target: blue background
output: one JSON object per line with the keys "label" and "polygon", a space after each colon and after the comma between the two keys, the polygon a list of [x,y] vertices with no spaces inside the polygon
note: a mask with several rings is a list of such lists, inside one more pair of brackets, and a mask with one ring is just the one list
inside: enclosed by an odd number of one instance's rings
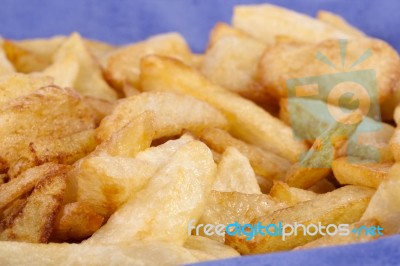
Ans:
{"label": "blue background", "polygon": [[[49,0],[0,0],[0,35],[7,38],[22,38],[47,37],[58,34],[68,34],[74,31],[79,31],[85,37],[97,39],[116,44],[129,43],[143,39],[154,34],[170,31],[176,31],[183,34],[195,52],[203,51],[206,45],[209,31],[217,21],[230,22],[233,6],[237,4],[267,2],[282,5],[314,16],[318,10],[323,9],[339,13],[353,24],[372,36],[384,39],[400,51],[400,37],[398,33],[400,26],[400,0],[326,0],[322,1],[310,0],[253,1],[233,0],[120,0],[116,1],[78,0],[61,1]],[[339,247],[309,250],[248,257],[211,263],[215,265],[329,265],[400,265],[400,236],[395,236],[370,243]]]}

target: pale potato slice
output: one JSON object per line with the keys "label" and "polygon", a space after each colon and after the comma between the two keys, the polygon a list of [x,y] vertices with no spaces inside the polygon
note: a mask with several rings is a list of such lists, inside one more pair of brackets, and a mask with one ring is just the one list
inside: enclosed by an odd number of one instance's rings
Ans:
{"label": "pale potato slice", "polygon": [[[318,87],[319,91],[313,97],[323,100],[327,99],[327,95],[331,92],[330,79],[340,77],[335,77],[335,73],[330,64],[325,64],[315,58],[317,54],[323,55],[334,65],[339,69],[342,65],[339,40],[331,39],[315,44],[304,44],[284,42],[268,47],[259,65],[259,75],[261,84],[264,86],[265,92],[270,94],[278,99],[288,96],[288,91],[287,82],[292,79],[296,78],[317,77],[322,84]],[[344,69],[349,72],[348,82],[341,82],[335,86],[335,90],[339,91],[341,90],[345,91],[355,90],[361,86],[354,82],[361,79],[372,78],[376,75],[376,89],[379,95],[374,95],[374,86],[369,89],[373,92],[364,94],[359,93],[360,102],[383,102],[390,97],[392,93],[395,89],[400,75],[400,61],[397,52],[389,45],[383,41],[376,39],[358,38],[348,40],[346,47],[346,55]],[[329,100],[329,104],[340,103],[339,98],[343,96],[343,92],[336,95],[330,93]],[[370,71],[364,75],[360,72],[355,71]],[[370,51],[364,56],[369,55],[369,57],[362,57],[366,51]],[[366,59],[357,64],[358,59]]]}
{"label": "pale potato slice", "polygon": [[48,175],[36,185],[32,193],[28,198],[24,207],[14,219],[11,224],[0,233],[0,240],[31,242],[34,243],[47,243],[52,232],[55,221],[63,201],[63,197],[66,186],[66,174],[70,167],[60,167],[60,170]]}
{"label": "pale potato slice", "polygon": [[95,97],[111,101],[115,100],[117,96],[116,92],[111,88],[103,78],[100,66],[88,49],[80,35],[74,32],[60,47],[54,57],[53,64],[43,71],[43,74],[53,76],[56,84],[60,86],[73,88],[83,95]]}
{"label": "pale potato slice", "polygon": [[183,246],[187,249],[196,257],[201,261],[205,261],[218,259],[222,259],[236,257],[241,256],[238,252],[232,248],[219,242],[206,237],[190,235],[186,241]]}
{"label": "pale potato slice", "polygon": [[92,54],[98,59],[100,59],[105,55],[111,52],[117,48],[117,47],[114,46],[110,44],[96,40],[90,39],[85,39],[87,38],[83,39],[85,44]]}
{"label": "pale potato slice", "polygon": [[346,39],[350,37],[349,35],[329,25],[303,14],[280,7],[268,4],[264,4],[260,5],[240,5],[235,7],[232,22],[233,26],[249,34],[255,38],[259,39],[267,43],[274,43],[274,37],[278,35],[285,35],[301,41],[312,42],[318,42],[323,40],[332,38],[339,39],[339,38]]}
{"label": "pale potato slice", "polygon": [[0,265],[30,265],[53,266],[54,264],[65,265],[91,265],[95,266],[108,265],[121,265],[125,266],[138,265],[159,265],[172,266],[198,262],[200,260],[184,247],[160,242],[148,242],[136,241],[127,246],[109,245],[97,245],[75,244],[62,243],[60,244],[53,243],[47,244],[37,244],[13,242],[0,242]]}
{"label": "pale potato slice", "polygon": [[[80,133],[94,128],[94,118],[90,109],[86,106],[75,92],[69,89],[61,89],[53,86],[49,86],[37,90],[31,94],[14,99],[0,106],[0,145],[2,148],[0,152],[0,169],[7,170],[11,179],[28,168],[38,165],[48,161],[63,163],[71,163],[71,158],[75,158],[95,147],[90,144],[85,141],[91,142],[91,135],[90,131],[80,134]],[[42,144],[47,142],[54,143],[46,148]],[[38,152],[45,156],[40,158],[35,157]],[[66,144],[66,140],[71,141]],[[43,149],[40,153],[41,146]],[[73,142],[77,139],[77,143]]]}
{"label": "pale potato slice", "polygon": [[10,100],[18,97],[27,95],[42,87],[48,86],[53,84],[53,80],[51,77],[38,75],[26,75],[18,73],[13,74],[0,76],[0,105]]}
{"label": "pale potato slice", "polygon": [[105,75],[108,81],[112,84],[114,88],[121,90],[126,82],[127,83],[136,88],[140,88],[139,84],[140,66],[140,61],[144,56],[154,54],[163,55],[181,60],[186,63],[191,63],[192,59],[192,54],[184,38],[179,33],[168,33],[155,36],[141,42],[121,47],[106,55],[102,60],[102,64],[105,70]]}
{"label": "pale potato slice", "polygon": [[286,204],[282,203],[268,195],[262,194],[248,194],[237,192],[224,192],[212,191],[208,198],[205,210],[197,224],[197,228],[192,230],[192,234],[197,235],[202,235],[223,243],[225,238],[225,231],[222,231],[220,235],[217,231],[215,234],[206,234],[204,225],[210,224],[215,226],[221,224],[226,226],[231,223],[237,222],[241,224],[249,223],[254,219],[261,216],[268,215],[279,209],[286,207]]}
{"label": "pale potato slice", "polygon": [[[246,38],[250,37],[251,38],[248,34],[225,23],[219,22],[213,28],[210,33],[208,45],[208,49],[210,48],[221,39],[225,38],[226,37],[236,37],[240,38],[241,37]],[[257,39],[252,38],[256,41]]]}
{"label": "pale potato slice", "polygon": [[164,166],[174,153],[193,139],[186,136],[176,140],[169,141],[159,146],[150,148],[137,154],[136,158],[101,156],[90,156],[83,159],[74,165],[75,169],[71,172],[70,176],[71,182],[68,189],[70,194],[76,191],[75,199],[74,195],[70,196],[72,201],[76,200],[85,204],[91,208],[97,213],[107,218],[119,207],[126,202],[141,189],[144,188],[148,181],[160,168]]}
{"label": "pale potato slice", "polygon": [[[269,215],[252,220],[254,224],[258,222],[265,226],[269,224],[277,224],[281,222],[282,226],[292,225],[296,222],[305,226],[321,223],[322,227],[331,224],[350,224],[359,220],[367,207],[370,200],[374,193],[374,190],[364,187],[350,186],[346,186],[325,194],[321,194],[310,200],[300,203],[288,208],[278,210]],[[258,235],[247,241],[245,236],[226,236],[225,243],[233,247],[242,254],[253,254],[289,250],[298,246],[304,245],[321,237],[322,235],[318,233],[308,234],[305,235],[302,227],[298,227],[297,234],[290,234],[282,231],[282,236],[272,236],[268,234],[264,236]],[[315,228],[311,231],[316,232]]]}
{"label": "pale potato slice", "polygon": [[275,181],[269,193],[269,195],[278,200],[285,203],[288,206],[292,206],[298,203],[310,200],[316,197],[318,195],[317,194],[311,191],[301,189],[293,187],[291,187],[285,183],[280,181]]}
{"label": "pale potato slice", "polygon": [[112,114],[104,119],[101,123],[98,129],[98,137],[102,140],[109,138],[115,132],[120,129],[132,119],[144,112],[149,111],[154,113],[153,125],[155,133],[153,138],[169,137],[181,134],[184,129],[198,132],[209,126],[227,128],[227,120],[220,112],[210,105],[193,97],[177,93],[167,92],[149,92],[130,97],[123,100],[117,105]]}
{"label": "pale potato slice", "polygon": [[218,165],[217,177],[212,187],[212,189],[216,191],[227,192],[238,192],[250,194],[261,194],[260,186],[259,186],[254,172],[247,158],[240,153],[237,149],[232,147],[228,147],[223,154],[221,160]]}
{"label": "pale potato slice", "polygon": [[56,221],[54,226],[54,230],[51,238],[60,241],[72,240],[76,241],[80,241],[92,235],[96,231],[100,228],[103,222],[104,218],[96,213],[90,208],[84,204],[80,202],[72,202],[74,203],[69,203],[62,207],[59,213]]}
{"label": "pale potato slice", "polygon": [[211,148],[217,152],[222,153],[229,147],[234,147],[242,154],[247,157],[256,174],[257,174],[268,180],[282,179],[285,175],[290,166],[289,161],[272,153],[253,145],[247,143],[235,138],[225,131],[217,128],[206,128],[201,134],[199,138]]}
{"label": "pale potato slice", "polygon": [[342,17],[337,14],[323,10],[318,12],[317,17],[318,20],[325,23],[330,25],[339,30],[351,36],[358,37],[366,37],[366,35],[360,30],[351,25]]}
{"label": "pale potato slice", "polygon": [[[365,234],[365,229],[361,229],[359,234],[351,234],[344,236],[339,234],[333,235],[327,235],[306,244],[302,246],[295,248],[295,250],[299,250],[311,248],[327,247],[332,246],[343,245],[357,243],[361,243],[371,241],[378,238],[380,236],[377,234],[374,236],[370,234]],[[368,228],[372,227],[376,227],[379,225],[377,221],[373,219],[369,220],[361,221],[351,224],[349,227],[350,231],[354,230],[358,230],[363,226]]]}
{"label": "pale potato slice", "polygon": [[210,82],[200,74],[193,69],[176,60],[164,57],[154,56],[149,56],[142,59],[141,70],[141,86],[144,91],[174,91],[188,94],[207,102],[225,114],[229,121],[231,128],[231,132],[235,135],[250,143],[260,146],[294,162],[298,160],[301,153],[306,150],[306,145],[295,140],[291,129],[280,121],[253,103],[234,94]]}
{"label": "pale potato slice", "polygon": [[393,164],[389,163],[384,164],[382,163],[375,163],[368,161],[364,161],[359,158],[349,157],[344,157],[336,159],[332,163],[332,169],[335,177],[339,182],[340,184],[345,185],[349,184],[354,185],[365,186],[373,188],[377,188],[382,181],[386,179],[389,171]]}
{"label": "pale potato slice", "polygon": [[363,117],[360,112],[355,112],[335,123],[318,137],[311,148],[300,162],[292,166],[287,173],[285,178],[288,185],[299,188],[308,188],[329,175],[331,171],[332,161],[338,157],[338,150],[342,148],[350,138],[362,121]]}
{"label": "pale potato slice", "polygon": [[145,240],[162,241],[182,245],[188,237],[188,225],[190,221],[197,221],[203,213],[207,198],[216,174],[216,167],[210,150],[202,143],[198,141],[192,141],[182,147],[173,155],[168,163],[149,181],[148,185],[117,210],[110,218],[106,225],[102,227],[90,238],[84,243],[121,244],[127,244],[136,240]]}
{"label": "pale potato slice", "polygon": [[396,163],[389,172],[387,179],[381,182],[376,192],[372,198],[370,203],[363,216],[362,215],[362,220],[374,219],[378,220],[379,224],[383,227],[385,235],[398,234],[400,231],[400,223],[399,225],[400,215],[399,209],[400,203],[400,199],[399,195],[400,191],[400,164]]}

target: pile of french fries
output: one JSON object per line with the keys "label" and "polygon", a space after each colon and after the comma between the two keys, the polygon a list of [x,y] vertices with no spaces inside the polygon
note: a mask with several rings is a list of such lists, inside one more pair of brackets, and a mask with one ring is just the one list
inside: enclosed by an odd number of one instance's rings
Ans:
{"label": "pile of french fries", "polygon": [[[2,39],[0,50],[0,264],[5,265],[176,265],[253,254],[347,244],[375,240],[378,236],[365,235],[331,236],[297,234],[286,238],[259,235],[250,240],[238,235],[188,234],[188,223],[201,224],[257,223],[350,224],[350,228],[381,225],[385,236],[400,233],[400,162],[400,129],[394,126],[400,122],[400,61],[397,52],[385,42],[368,36],[337,15],[322,10],[315,19],[283,8],[267,5],[235,7],[231,26],[220,22],[211,31],[208,46],[204,54],[193,54],[183,37],[176,33],[158,35],[141,42],[119,47],[82,38],[77,32],[67,36],[19,41]],[[340,108],[316,99],[295,107],[295,118],[289,106],[286,85],[287,79],[328,74],[333,70],[313,58],[317,52],[323,52],[330,60],[340,62],[338,39],[348,39],[347,58],[351,63],[366,50],[372,51],[370,58],[357,66],[356,70],[375,69],[382,122],[358,112],[353,112],[332,124],[313,111],[323,108]],[[371,161],[370,154],[358,150],[348,155],[346,147],[349,139],[366,120],[379,125],[380,130],[369,134],[361,143],[376,147],[380,154],[379,161]],[[302,141],[294,135],[294,122],[309,137]],[[317,167],[331,160],[333,166]]]}

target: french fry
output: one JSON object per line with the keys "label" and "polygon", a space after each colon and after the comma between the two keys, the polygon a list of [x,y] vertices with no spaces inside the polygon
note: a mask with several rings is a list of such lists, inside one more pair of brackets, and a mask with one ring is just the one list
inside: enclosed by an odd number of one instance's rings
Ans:
{"label": "french fry", "polygon": [[190,49],[182,36],[177,33],[168,33],[154,36],[142,42],[118,48],[105,56],[102,60],[102,64],[105,70],[105,76],[112,86],[120,91],[126,83],[136,88],[140,88],[139,84],[140,66],[140,61],[144,56],[154,54],[163,55],[175,58],[184,62],[189,63],[192,61],[192,57]]}
{"label": "french fry", "polygon": [[331,171],[331,163],[337,156],[337,151],[342,147],[355,131],[362,120],[362,116],[360,112],[356,112],[351,114],[334,124],[318,137],[311,148],[304,157],[301,162],[292,166],[287,173],[286,178],[286,182],[291,186],[302,188],[308,188],[320,180],[327,177]]}
{"label": "french fry", "polygon": [[260,186],[258,185],[256,177],[254,172],[247,158],[241,154],[238,150],[232,147],[228,147],[223,154],[221,160],[218,165],[217,177],[212,187],[212,189],[216,191],[229,192],[237,191],[238,192],[250,194],[261,194]]}
{"label": "french fry", "polygon": [[[328,193],[319,195],[312,199],[284,209],[278,210],[269,215],[255,219],[253,223],[260,221],[262,225],[275,224],[282,221],[282,226],[289,224],[293,225],[296,222],[305,226],[320,223],[323,227],[332,224],[350,224],[359,220],[367,207],[370,200],[374,193],[374,190],[364,187],[350,186],[346,186]],[[283,241],[283,237],[266,235],[264,236],[257,235],[250,240],[246,240],[246,236],[226,236],[225,243],[234,248],[242,254],[253,254],[289,250],[298,246],[304,245],[321,237],[321,234],[304,234],[303,227],[298,227],[297,234],[286,235]]]}
{"label": "french fry", "polygon": [[241,255],[237,251],[230,247],[212,239],[200,236],[196,236],[190,235],[186,241],[183,246],[187,249],[196,257],[201,261],[218,259],[222,259],[236,257]]}
{"label": "french fry", "polygon": [[5,228],[0,234],[0,240],[31,242],[34,243],[47,243],[52,232],[55,220],[62,204],[64,191],[66,187],[66,174],[69,169],[68,167],[60,167],[60,171],[47,176],[36,185],[32,193],[28,198],[24,207],[11,223],[9,227]]}
{"label": "french fry", "polygon": [[[96,232],[84,243],[127,244],[135,240],[145,240],[162,241],[182,245],[188,237],[188,225],[191,220],[197,221],[202,215],[210,189],[215,178],[216,168],[211,152],[204,144],[198,141],[192,141],[185,145],[176,152],[165,166],[151,179],[146,187],[115,212],[110,218],[107,223]],[[175,218],[170,220],[171,215]]]}
{"label": "french fry", "polygon": [[239,37],[247,38],[252,37],[246,33],[229,25],[228,24],[219,22],[213,28],[210,33],[209,37],[208,48],[210,48],[216,43],[220,40],[226,37],[236,37],[241,38]]}
{"label": "french fry", "polygon": [[210,82],[193,69],[176,60],[164,57],[154,56],[149,56],[141,60],[141,88],[146,91],[174,91],[188,94],[207,102],[225,114],[229,121],[233,135],[237,136],[250,143],[254,144],[271,151],[293,162],[297,161],[300,154],[306,149],[306,145],[301,142],[297,142],[294,138],[292,130],[277,119],[253,103],[219,87]]}
{"label": "french fry", "polygon": [[297,204],[298,203],[310,200],[316,197],[318,195],[317,194],[311,191],[300,189],[293,187],[291,187],[285,183],[280,181],[275,181],[270,191],[269,195],[278,200],[284,203],[288,206],[292,206]]}
{"label": "french fry", "polygon": [[[341,61],[339,45],[337,38],[320,42],[315,44],[311,43],[297,43],[282,42],[267,48],[259,64],[259,73],[260,81],[266,92],[278,99],[288,97],[287,85],[287,81],[293,78],[299,78],[332,74],[332,67],[317,60],[315,57],[316,53],[322,54],[329,59],[331,63],[340,67]],[[351,71],[357,71],[373,69],[376,74],[378,97],[380,104],[390,97],[397,86],[398,78],[400,74],[400,62],[398,54],[393,48],[383,41],[375,39],[359,38],[347,40],[346,53],[346,69],[351,67]],[[341,82],[335,88],[335,90],[349,91],[349,89],[357,90],[357,84],[348,82]],[[359,93],[360,102],[373,102],[375,96],[367,94],[363,94]],[[360,64],[352,66],[364,52],[370,50],[370,57]],[[336,96],[330,94],[329,103],[338,103],[343,94],[341,93]],[[319,91],[315,97],[322,100],[325,94],[325,89],[320,86]]]}
{"label": "french fry", "polygon": [[363,161],[358,158],[347,157],[343,157],[337,159],[332,162],[332,169],[335,177],[339,182],[340,184],[345,185],[349,184],[354,185],[364,186],[373,188],[377,188],[382,181],[386,179],[389,171],[393,164],[389,163],[384,164],[382,163],[372,163],[374,162]]}
{"label": "french fry", "polygon": [[398,162],[400,161],[400,127],[398,126],[394,132],[394,133],[390,140],[389,144],[390,150],[393,155],[395,161]]}
{"label": "french fry", "polygon": [[[378,233],[374,236],[370,234],[366,234],[365,230],[361,230],[360,235],[356,234],[351,234],[344,236],[339,234],[335,235],[327,235],[306,244],[302,246],[295,248],[295,250],[300,250],[312,248],[316,248],[334,246],[348,244],[356,243],[360,243],[374,240],[378,238]],[[354,223],[350,225],[349,229],[350,231],[354,230],[359,230],[359,228],[363,226],[369,228],[374,226],[375,227],[379,225],[376,220],[370,219],[372,220],[367,220]]]}
{"label": "french fry", "polygon": [[376,219],[382,227],[385,235],[396,234],[400,232],[400,228],[399,224],[400,214],[398,206],[399,206],[400,202],[399,194],[400,190],[400,164],[396,163],[391,169],[386,180],[382,181],[373,197],[372,197],[371,201],[362,217],[362,220]]}
{"label": "french fry", "polygon": [[312,42],[318,42],[327,39],[345,39],[350,37],[349,35],[327,24],[323,23],[308,16],[280,7],[268,4],[263,4],[261,5],[244,5],[235,7],[232,22],[233,26],[249,34],[253,37],[261,40],[269,44],[274,42],[274,37],[278,35],[285,35],[301,41]]}
{"label": "french fry", "polygon": [[155,133],[153,138],[169,137],[181,134],[184,128],[195,132],[199,132],[208,126],[212,126],[224,128],[228,126],[226,119],[220,112],[210,105],[190,96],[169,92],[149,92],[130,97],[120,102],[111,115],[105,118],[101,123],[98,129],[98,137],[102,140],[109,138],[113,133],[121,128],[132,119],[146,111],[154,112],[153,124]]}
{"label": "french fry", "polygon": [[327,11],[319,11],[317,15],[317,19],[320,21],[332,26],[337,29],[349,35],[349,36],[360,37],[366,37],[364,33],[360,30],[349,24],[345,19],[338,15]]}
{"label": "french fry", "polygon": [[79,202],[75,202],[73,203],[69,203],[62,207],[58,215],[58,217],[55,223],[51,238],[60,241],[70,240],[79,241],[84,239],[92,235],[96,231],[100,228],[103,222],[104,218],[96,213],[89,207]]}

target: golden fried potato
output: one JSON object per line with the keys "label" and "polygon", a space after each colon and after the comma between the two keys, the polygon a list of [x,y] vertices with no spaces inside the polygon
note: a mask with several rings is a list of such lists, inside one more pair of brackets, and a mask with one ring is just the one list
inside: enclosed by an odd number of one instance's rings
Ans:
{"label": "golden fried potato", "polygon": [[187,249],[197,258],[201,261],[206,261],[210,260],[230,258],[240,256],[238,252],[232,248],[219,242],[206,237],[190,235],[186,241],[183,246]]}
{"label": "golden fried potato", "polygon": [[2,38],[0,38],[0,76],[2,75],[14,73],[15,71],[15,69],[11,62],[9,61],[3,48],[3,42],[4,42]]}
{"label": "golden fried potato", "polygon": [[[259,76],[266,92],[277,98],[287,97],[288,93],[287,88],[287,80],[294,78],[302,78],[314,76],[322,76],[328,74],[332,74],[332,66],[322,63],[315,58],[317,53],[325,56],[335,65],[341,67],[341,60],[339,44],[338,40],[333,39],[314,44],[284,43],[279,43],[268,48],[260,62],[259,69]],[[345,69],[351,68],[351,71],[357,71],[373,69],[376,73],[377,87],[380,104],[390,97],[396,86],[400,75],[400,62],[398,54],[393,48],[383,41],[375,39],[358,38],[348,40],[346,50],[346,62]],[[356,90],[360,85],[350,81],[337,84],[335,90],[349,91],[351,89]],[[369,50],[370,57],[361,63],[352,66],[363,54],[364,52]],[[339,97],[344,95],[340,93],[336,95],[330,95],[329,104],[339,103]],[[368,94],[359,94],[360,101],[365,102],[374,102],[369,98],[373,96]],[[324,97],[321,92],[314,97]]]}
{"label": "golden fried potato", "polygon": [[92,235],[96,231],[100,228],[103,222],[104,218],[96,213],[90,208],[84,204],[80,202],[72,202],[74,203],[69,203],[62,207],[59,213],[56,221],[54,226],[54,230],[52,234],[52,239],[59,241],[63,241],[70,240],[79,241],[84,239]]}
{"label": "golden fried potato", "polygon": [[316,197],[318,195],[317,194],[311,191],[300,189],[293,187],[291,187],[285,183],[280,181],[275,181],[270,191],[269,195],[278,200],[284,203],[288,206],[292,206],[297,204],[298,203],[310,200]]}
{"label": "golden fried potato", "polygon": [[204,211],[198,223],[199,230],[191,232],[193,234],[206,236],[217,241],[224,242],[225,236],[225,230],[222,235],[215,234],[209,236],[204,234],[204,225],[209,224],[215,225],[222,224],[227,225],[231,223],[238,222],[242,224],[251,222],[254,219],[261,216],[268,215],[279,209],[286,207],[286,204],[282,203],[268,195],[262,194],[248,194],[237,192],[224,192],[212,191],[207,200],[207,203]]}
{"label": "golden fried potato", "polygon": [[398,126],[395,130],[393,135],[390,140],[389,144],[390,150],[393,155],[395,161],[398,162],[400,161],[400,127]]}
{"label": "golden fried potato", "polygon": [[[334,246],[341,245],[357,243],[361,243],[371,241],[379,237],[377,234],[374,236],[370,234],[366,234],[365,230],[360,230],[360,235],[352,234],[346,235],[344,236],[339,234],[333,235],[327,235],[306,244],[302,246],[295,248],[295,250],[299,250],[311,248],[324,247]],[[363,226],[369,228],[373,226],[375,227],[379,225],[377,221],[373,219],[370,220],[360,221],[352,224],[348,227],[351,232],[353,229],[358,230]]]}
{"label": "golden fried potato", "polygon": [[96,58],[100,60],[102,57],[116,49],[116,47],[110,44],[103,42],[97,40],[89,39],[84,38],[83,40],[85,44],[85,45],[89,50]]}
{"label": "golden fried potato", "polygon": [[193,97],[177,93],[167,92],[149,92],[130,97],[123,100],[117,105],[112,114],[104,119],[101,123],[98,129],[98,137],[102,140],[109,138],[115,132],[121,128],[132,119],[144,112],[149,111],[154,113],[153,125],[155,133],[154,138],[168,137],[181,134],[184,128],[195,132],[199,132],[209,126],[226,128],[228,123],[224,115],[210,105]]}
{"label": "golden fried potato", "polygon": [[335,185],[330,182],[327,178],[324,178],[319,181],[312,186],[308,188],[308,190],[319,194],[330,192],[336,189]]}
{"label": "golden fried potato", "polygon": [[[304,245],[321,237],[322,235],[318,233],[305,235],[302,227],[298,227],[297,234],[289,234],[283,226],[290,229],[289,225],[294,227],[294,223],[301,224],[305,226],[321,223],[322,227],[331,224],[350,224],[359,220],[367,207],[370,200],[374,193],[374,190],[364,187],[350,186],[346,186],[327,193],[319,195],[308,201],[302,202],[291,207],[275,211],[271,214],[253,220],[253,223],[261,222],[262,225],[275,224],[282,221],[282,236],[272,236],[268,234],[264,236],[258,235],[254,237],[250,240],[246,240],[246,236],[226,236],[225,243],[233,247],[242,254],[253,254],[289,250],[298,246]],[[311,232],[315,232],[315,228]]]}
{"label": "golden fried potato", "polygon": [[240,153],[237,149],[232,147],[228,147],[223,154],[221,160],[218,165],[217,177],[212,187],[212,189],[216,191],[227,192],[238,192],[250,194],[261,194],[260,186],[259,186],[254,172],[247,158]]}
{"label": "golden fried potato", "polygon": [[271,151],[293,162],[297,161],[301,153],[306,150],[306,145],[295,140],[291,129],[280,121],[253,103],[215,85],[209,81],[193,69],[176,60],[164,57],[154,56],[149,56],[142,59],[141,70],[141,88],[146,91],[172,91],[184,93],[194,96],[211,104],[225,114],[229,121],[233,135],[237,136],[250,143],[254,144]]}
{"label": "golden fried potato", "polygon": [[346,39],[350,37],[349,35],[327,24],[321,22],[303,14],[280,7],[268,4],[264,4],[260,5],[240,5],[235,7],[232,22],[233,26],[268,44],[274,42],[274,37],[278,35],[285,35],[298,40],[308,42],[318,42],[327,39]]}
{"label": "golden fried potato", "polygon": [[66,186],[66,174],[70,167],[60,166],[58,170],[44,177],[35,187],[32,193],[28,198],[25,205],[12,222],[11,224],[0,233],[0,240],[31,242],[32,243],[46,243],[51,235],[56,218],[61,206]]}
{"label": "golden fried potato", "polygon": [[289,161],[279,156],[253,145],[244,142],[231,136],[229,133],[221,129],[215,128],[206,128],[201,134],[199,138],[211,148],[217,152],[222,153],[229,147],[234,147],[242,154],[247,157],[256,174],[261,176],[266,179],[272,180],[277,179],[282,179],[285,175],[290,166]]}
{"label": "golden fried potato", "polygon": [[338,157],[337,152],[353,134],[361,122],[363,118],[360,112],[355,112],[342,119],[334,124],[317,138],[311,148],[300,162],[292,166],[287,173],[285,178],[288,185],[299,188],[303,188],[305,189],[310,187],[322,179],[327,177],[331,171],[331,164],[334,159]]}
{"label": "golden fried potato", "polygon": [[[210,48],[216,43],[220,40],[226,37],[248,38],[252,38],[248,34],[225,23],[219,22],[213,28],[210,33],[208,45],[208,49]],[[254,40],[258,41],[256,40],[258,39],[253,39]]]}
{"label": "golden fried potato", "polygon": [[342,17],[337,14],[322,10],[318,12],[317,17],[318,20],[332,26],[337,29],[349,35],[349,36],[360,37],[366,37],[364,33],[360,30],[351,25]]}
{"label": "golden fried potato", "polygon": [[365,186],[373,188],[377,188],[382,181],[386,179],[389,171],[393,164],[391,163],[375,163],[368,161],[364,161],[360,158],[348,157],[344,157],[336,159],[332,163],[332,169],[335,177],[339,182],[340,184],[345,185],[349,184],[354,185]]}
{"label": "golden fried potato", "polygon": [[372,199],[362,218],[362,220],[374,219],[378,220],[379,224],[383,227],[385,235],[398,234],[400,231],[400,223],[399,225],[400,215],[399,209],[400,203],[400,199],[399,195],[400,191],[400,164],[396,163],[391,169],[386,180],[382,181]]}
{"label": "golden fried potato", "polygon": [[50,38],[36,39],[29,39],[18,41],[14,41],[18,46],[25,50],[29,51],[34,54],[42,60],[48,62],[49,66],[53,61],[53,56],[66,40],[68,38],[65,36],[55,36]]}
{"label": "golden fried potato", "polygon": [[117,103],[116,101],[111,102],[106,100],[95,97],[89,96],[83,96],[83,101],[91,108],[94,113],[95,117],[96,125],[99,125],[103,118],[106,116],[111,114]]}
{"label": "golden fried potato", "polygon": [[216,167],[210,150],[202,143],[198,141],[191,141],[177,151],[166,165],[160,169],[154,177],[150,179],[148,185],[117,210],[110,218],[107,223],[96,232],[84,243],[121,244],[127,244],[136,240],[145,240],[162,241],[182,245],[188,237],[188,225],[191,220],[197,221],[202,215],[216,172]]}
{"label": "golden fried potato", "polygon": [[138,154],[135,158],[103,156],[89,156],[80,161],[75,164],[75,169],[71,173],[71,177],[72,181],[68,190],[76,190],[76,200],[85,204],[91,208],[97,213],[107,218],[119,207],[126,202],[147,184],[148,180],[163,166],[164,166],[175,152],[192,140],[191,137],[185,136],[177,140],[173,140],[159,146],[150,148]]}
{"label": "golden fried potato", "polygon": [[15,98],[27,95],[42,87],[49,86],[53,84],[53,80],[50,76],[34,75],[28,75],[17,73],[12,74],[0,76],[0,104],[6,103],[8,101]]}
{"label": "golden fried potato", "polygon": [[[31,94],[14,99],[0,106],[0,145],[2,148],[0,151],[0,169],[7,170],[11,179],[29,168],[49,161],[61,163],[69,163],[74,159],[82,156],[86,151],[90,152],[94,145],[90,144],[93,140],[93,132],[89,130],[94,128],[94,120],[90,109],[86,106],[75,92],[69,89],[61,89],[53,86],[49,86],[37,90]],[[42,158],[36,157],[43,154]]]}
{"label": "golden fried potato", "polygon": [[73,33],[62,45],[57,51],[54,57],[53,64],[44,70],[42,73],[53,77],[56,85],[64,87],[74,88],[76,90],[82,95],[95,97],[111,101],[115,100],[117,96],[116,92],[111,88],[103,78],[100,66],[88,49],[85,45],[83,40],[79,34]]}
{"label": "golden fried potato", "polygon": [[139,84],[140,66],[140,61],[144,56],[154,54],[162,55],[181,60],[186,63],[190,63],[192,60],[191,52],[184,38],[179,33],[168,33],[151,37],[145,41],[122,47],[116,49],[103,58],[102,63],[105,70],[105,76],[115,89],[121,90],[123,89],[125,82],[136,88],[140,88]]}

